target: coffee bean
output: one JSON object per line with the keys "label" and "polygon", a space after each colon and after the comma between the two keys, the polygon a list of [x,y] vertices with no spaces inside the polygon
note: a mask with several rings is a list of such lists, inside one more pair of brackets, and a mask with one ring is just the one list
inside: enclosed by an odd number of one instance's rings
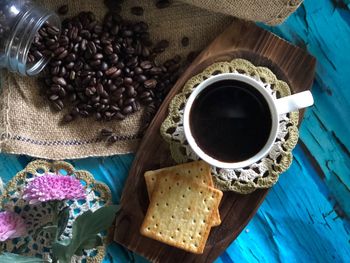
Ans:
{"label": "coffee bean", "polygon": [[57,13],[61,15],[65,15],[67,14],[69,10],[68,5],[63,5],[58,8]]}
{"label": "coffee bean", "polygon": [[107,140],[107,142],[112,144],[118,141],[118,137],[115,135],[110,136]]}
{"label": "coffee bean", "polygon": [[142,16],[144,12],[144,9],[143,8],[139,6],[136,6],[131,8],[131,13],[137,16]]}
{"label": "coffee bean", "polygon": [[152,68],[152,63],[149,61],[144,61],[140,63],[140,67],[145,70],[147,70],[151,68]]}
{"label": "coffee bean", "polygon": [[145,88],[150,89],[152,89],[156,87],[157,83],[158,82],[154,79],[148,79],[150,80],[146,80],[144,83]]}
{"label": "coffee bean", "polygon": [[141,106],[139,102],[135,101],[131,103],[131,107],[132,106],[134,112],[136,112],[140,110],[141,108]]}
{"label": "coffee bean", "polygon": [[47,33],[53,36],[55,36],[59,34],[60,33],[60,29],[55,26],[51,26],[53,25],[49,26],[48,25],[46,32],[47,30]]}
{"label": "coffee bean", "polygon": [[122,111],[123,114],[127,115],[133,112],[133,110],[132,106],[128,105],[129,106],[125,106]]}
{"label": "coffee bean", "polygon": [[165,48],[169,47],[169,41],[168,41],[164,39],[160,41],[156,44],[155,48],[165,49]]}
{"label": "coffee bean", "polygon": [[53,76],[52,81],[57,84],[62,86],[66,86],[67,84],[66,80],[62,77],[54,77]]}
{"label": "coffee bean", "polygon": [[63,52],[59,54],[57,58],[60,59],[60,60],[65,58],[66,56],[67,58],[68,52],[69,51],[65,50]]}
{"label": "coffee bean", "polygon": [[51,104],[53,108],[57,111],[62,111],[62,110],[64,106],[63,102],[62,101],[58,99],[59,100],[56,100]]}
{"label": "coffee bean", "polygon": [[97,49],[95,43],[91,41],[90,40],[87,44],[87,48],[92,56],[93,55],[97,52]]}
{"label": "coffee bean", "polygon": [[66,114],[63,119],[65,123],[66,122],[67,123],[73,121],[74,119],[73,115],[69,114]]}
{"label": "coffee bean", "polygon": [[170,6],[171,4],[172,3],[168,0],[158,0],[156,3],[156,7],[160,9],[166,8]]}
{"label": "coffee bean", "polygon": [[183,47],[187,47],[189,44],[189,38],[187,37],[183,37],[181,41],[181,43]]}
{"label": "coffee bean", "polygon": [[130,98],[124,101],[124,105],[131,105],[134,101],[135,103],[135,99],[134,98]]}
{"label": "coffee bean", "polygon": [[152,75],[157,75],[161,74],[163,70],[161,69],[163,68],[158,67],[154,67],[150,69],[149,73]]}
{"label": "coffee bean", "polygon": [[193,62],[196,57],[197,57],[198,53],[197,51],[193,51],[189,53],[187,57],[187,62],[191,63],[192,62]]}
{"label": "coffee bean", "polygon": [[57,100],[58,98],[59,100],[59,96],[56,94],[54,94],[50,96],[49,99],[53,101]]}
{"label": "coffee bean", "polygon": [[125,115],[119,112],[118,111],[115,115],[116,118],[120,120],[124,120],[125,119]]}
{"label": "coffee bean", "polygon": [[105,73],[107,76],[111,76],[112,75],[119,70],[118,69],[117,67],[112,67],[108,69]]}

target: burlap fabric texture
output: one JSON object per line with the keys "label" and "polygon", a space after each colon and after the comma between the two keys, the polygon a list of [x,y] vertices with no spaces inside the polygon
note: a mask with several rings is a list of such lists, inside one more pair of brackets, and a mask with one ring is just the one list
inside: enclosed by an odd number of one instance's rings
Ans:
{"label": "burlap fabric texture", "polygon": [[[67,125],[62,125],[61,120],[64,113],[56,113],[52,112],[46,100],[39,95],[39,90],[36,78],[23,77],[3,71],[1,75],[2,88],[0,98],[0,150],[4,152],[27,155],[51,159],[79,158],[91,156],[106,156],[134,152],[137,148],[140,138],[139,131],[143,121],[143,115],[142,111],[122,121],[114,121],[106,123],[97,122],[92,119],[80,119]],[[232,21],[231,16],[215,12],[233,10],[228,14],[256,21],[271,22],[268,14],[273,14],[276,18],[286,7],[297,6],[298,1],[270,1],[266,0],[260,1],[243,0],[237,1],[191,0],[184,0],[201,7],[215,11],[211,12],[201,8],[181,2],[175,1],[169,8],[161,9],[156,8],[153,0],[138,1],[134,0],[128,0],[123,3],[122,16],[129,19],[137,20],[141,19],[149,23],[151,36],[156,41],[167,38],[171,44],[167,51],[162,55],[161,59],[169,58],[176,54],[186,57],[189,52],[203,49],[207,45]],[[90,0],[69,1],[65,0],[37,0],[39,4],[51,9],[56,9],[63,4],[69,3],[69,17],[81,11],[93,11],[99,18],[103,17],[106,11],[102,1]],[[98,134],[101,129],[107,127],[112,128],[118,136],[118,142],[108,147],[106,143],[98,138]],[[143,17],[136,17],[130,14],[130,6],[143,6],[145,10]],[[241,9],[235,9],[236,3],[248,2],[255,5],[249,5],[255,12],[247,13],[246,3]],[[185,48],[181,46],[181,39],[187,35],[190,39],[190,44]],[[270,2],[276,3],[274,7]],[[261,13],[265,13],[264,18]]]}

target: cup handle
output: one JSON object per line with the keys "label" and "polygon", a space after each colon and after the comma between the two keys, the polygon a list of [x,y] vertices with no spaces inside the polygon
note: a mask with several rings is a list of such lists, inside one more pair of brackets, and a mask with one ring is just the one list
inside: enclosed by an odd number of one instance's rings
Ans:
{"label": "cup handle", "polygon": [[304,108],[311,106],[314,104],[314,100],[311,92],[309,91],[305,91],[303,92],[297,93],[289,96],[278,99],[275,101],[277,110],[279,115],[284,114],[298,110]]}

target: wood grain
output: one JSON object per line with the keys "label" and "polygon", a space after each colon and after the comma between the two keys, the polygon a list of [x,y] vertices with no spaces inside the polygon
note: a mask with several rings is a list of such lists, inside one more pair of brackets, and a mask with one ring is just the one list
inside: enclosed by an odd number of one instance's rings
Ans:
{"label": "wood grain", "polygon": [[154,262],[211,262],[222,253],[225,248],[235,239],[252,217],[267,194],[268,190],[260,190],[248,195],[241,195],[230,192],[225,194],[220,209],[222,220],[221,226],[212,229],[204,254],[197,256],[144,237],[139,234],[139,230],[148,206],[148,199],[143,175],[145,171],[173,165],[167,145],[160,136],[159,129],[161,124],[167,115],[168,106],[171,100],[181,89],[186,81],[212,63],[219,61],[224,61],[239,57],[247,59],[256,65],[269,67],[280,79],[284,80],[297,92],[310,88],[313,80],[315,64],[315,59],[302,50],[289,44],[276,36],[258,27],[252,23],[244,22],[236,20],[233,24],[224,31],[207,49],[203,51],[181,77],[168,95],[143,139],[137,153],[124,189],[121,201],[121,211],[116,220],[116,230],[114,240],[122,245]]}

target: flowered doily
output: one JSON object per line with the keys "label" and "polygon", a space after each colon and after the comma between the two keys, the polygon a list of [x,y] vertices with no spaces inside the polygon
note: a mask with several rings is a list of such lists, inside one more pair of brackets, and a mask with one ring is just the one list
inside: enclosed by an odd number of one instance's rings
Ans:
{"label": "flowered doily", "polygon": [[[291,94],[289,87],[285,82],[278,80],[274,74],[268,69],[264,67],[257,67],[248,61],[243,59],[235,59],[229,62],[220,62],[213,64],[207,68],[201,73],[188,80],[184,87],[182,92],[174,97],[169,106],[169,114],[161,126],[161,132],[162,136],[169,145],[173,159],[178,163],[182,163],[199,159],[189,145],[185,137],[183,126],[183,117],[185,104],[192,91],[203,81],[211,76],[223,73],[236,73],[250,76],[259,82],[271,93],[274,98],[280,98]],[[244,194],[250,193],[259,188],[268,188],[276,183],[280,174],[289,168],[293,158],[291,152],[297,143],[298,139],[298,124],[299,112],[293,112],[280,116],[279,131],[275,142],[268,156],[251,166],[240,169],[224,169],[212,167],[212,173],[216,186],[222,190],[238,192]]]}
{"label": "flowered doily", "polygon": [[[69,220],[64,232],[60,237],[61,240],[71,237],[72,225],[76,217],[89,210],[94,211],[107,204],[111,204],[111,193],[109,189],[105,184],[95,181],[92,175],[86,171],[75,171],[74,167],[70,164],[65,162],[49,162],[41,160],[30,162],[27,167],[16,175],[5,187],[0,198],[0,208],[9,211],[14,211],[20,215],[26,222],[29,236],[25,237],[9,240],[0,244],[1,250],[13,253],[21,251],[20,255],[35,256],[42,258],[47,261],[51,262],[51,251],[50,242],[51,238],[49,234],[37,231],[42,226],[52,221],[53,215],[51,207],[46,203],[40,203],[35,205],[31,205],[22,198],[24,188],[28,182],[32,178],[45,174],[56,174],[73,176],[80,180],[84,186],[86,193],[86,200],[65,201],[65,205],[70,205],[70,215]],[[74,256],[71,262],[102,262],[105,254],[105,245],[95,249],[85,250],[82,256]],[[105,244],[107,244],[107,233],[102,235]]]}

